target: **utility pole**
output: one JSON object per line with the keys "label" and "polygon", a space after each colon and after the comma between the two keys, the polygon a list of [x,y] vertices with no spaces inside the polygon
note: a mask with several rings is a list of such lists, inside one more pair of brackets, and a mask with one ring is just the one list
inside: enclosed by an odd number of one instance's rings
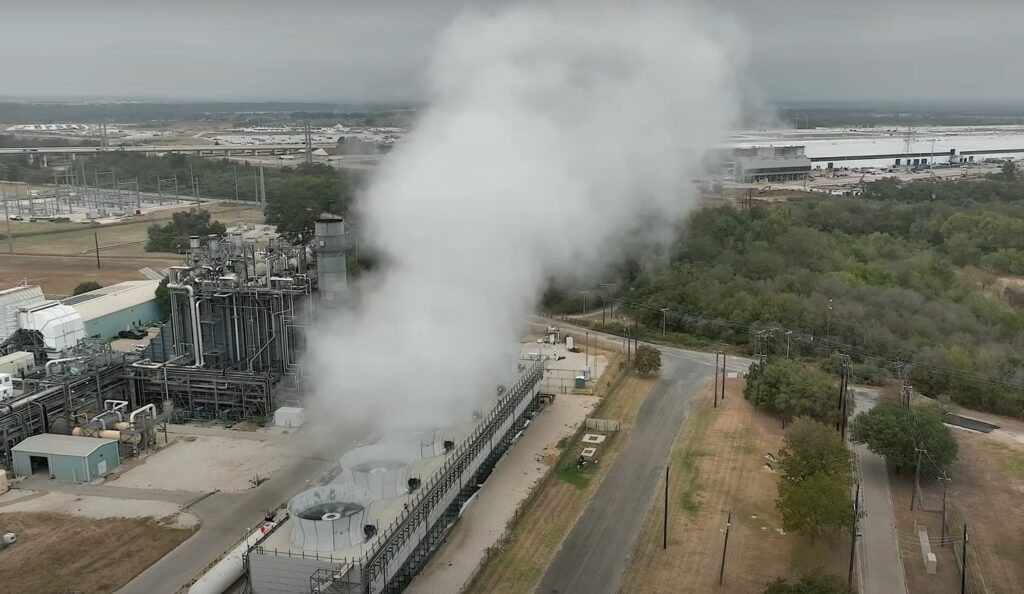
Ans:
{"label": "utility pole", "polygon": [[580,291],[583,297],[583,303],[582,316],[585,316],[587,312],[587,297],[588,291],[584,290],[585,291]]}
{"label": "utility pole", "polygon": [[239,199],[238,190],[238,183],[237,166],[233,166],[234,188],[234,194],[236,203]]}
{"label": "utility pole", "polygon": [[261,190],[261,197],[260,202],[266,204],[266,190],[265,183],[264,168],[261,163],[259,170],[259,182]]}
{"label": "utility pole", "polygon": [[848,420],[849,416],[848,412],[849,402],[848,390],[849,376],[849,367],[844,361],[841,385],[842,402],[841,415],[841,438],[845,441],[846,434],[848,426]]}
{"label": "utility pole", "polygon": [[723,346],[722,353],[721,388],[721,400],[724,401],[725,399],[726,367],[726,352]]}
{"label": "utility pole", "polygon": [[826,347],[829,353],[831,352],[831,348],[829,344],[830,340],[830,325],[831,313],[833,309],[832,304],[834,300],[830,299],[827,305],[826,333]]}
{"label": "utility pole", "polygon": [[945,545],[947,533],[947,503],[948,481],[952,480],[947,477],[940,477],[939,479],[943,489],[942,510],[941,537],[941,542]]}
{"label": "utility pole", "polygon": [[665,475],[664,509],[663,532],[663,550],[667,549],[667,539],[668,517],[669,495],[669,473],[670,467],[666,464]]}
{"label": "utility pole", "polygon": [[917,453],[917,463],[915,469],[915,480],[913,489],[910,509],[913,511],[915,507],[915,502],[919,489],[919,483],[921,460],[921,455],[924,450],[918,447],[919,448],[915,448]]}
{"label": "utility pole", "polygon": [[790,339],[792,332],[792,330],[785,332],[786,336],[786,357],[790,359]]}
{"label": "utility pole", "polygon": [[715,362],[715,367],[714,376],[715,380],[714,389],[714,408],[717,408],[718,399],[719,381],[719,377],[718,373],[719,369],[719,352],[717,349],[715,352],[716,359]]}
{"label": "utility pole", "polygon": [[844,386],[846,374],[845,362],[841,367],[840,374],[840,379],[838,383],[838,393],[837,408],[840,412],[841,416],[836,425],[836,430],[845,432],[845,430],[842,416],[844,409]]}
{"label": "utility pole", "polygon": [[585,366],[589,371],[589,331],[585,331]]}
{"label": "utility pole", "polygon": [[728,517],[725,530],[725,536],[722,555],[721,563],[720,567],[719,586],[722,586],[724,578],[724,572],[727,549],[731,524],[731,519],[732,511],[728,511]]}
{"label": "utility pole", "polygon": [[664,337],[666,333],[666,315],[669,308],[663,308],[660,310],[662,314],[661,333]]}
{"label": "utility pole", "polygon": [[6,231],[8,246],[8,254],[14,254],[13,239],[11,228],[11,221],[8,208],[8,202],[5,189],[0,194],[3,200],[4,210],[4,215],[6,222]]}
{"label": "utility pole", "polygon": [[101,269],[100,260],[100,253],[98,241],[98,233],[94,231],[94,239],[96,258],[97,269]]}
{"label": "utility pole", "polygon": [[855,554],[859,515],[859,506],[861,495],[861,486],[859,481],[856,486],[856,490],[854,508],[853,523],[851,529],[851,539],[849,565],[848,582],[848,586],[852,588]]}
{"label": "utility pole", "polygon": [[967,559],[968,529],[965,521],[963,529],[963,541],[961,583],[961,594],[965,594],[966,592]]}

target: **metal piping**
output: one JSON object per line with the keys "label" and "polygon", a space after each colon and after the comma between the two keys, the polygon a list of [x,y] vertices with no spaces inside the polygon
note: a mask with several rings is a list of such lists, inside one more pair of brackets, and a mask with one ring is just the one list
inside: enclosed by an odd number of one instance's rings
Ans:
{"label": "metal piping", "polygon": [[195,298],[195,293],[194,288],[190,285],[168,284],[168,289],[185,290],[188,294],[193,333],[193,347],[195,363],[192,367],[202,367],[204,363],[202,351],[202,338],[198,315],[198,304]]}
{"label": "metal piping", "polygon": [[68,358],[62,358],[56,359],[49,361],[45,364],[45,375],[51,375],[51,366],[57,364],[79,360],[82,358],[80,357],[72,357]]}
{"label": "metal piping", "polygon": [[130,413],[129,419],[129,423],[134,425],[135,421],[135,417],[140,413],[147,411],[151,411],[152,417],[155,420],[157,416],[157,410],[154,404],[150,403]]}

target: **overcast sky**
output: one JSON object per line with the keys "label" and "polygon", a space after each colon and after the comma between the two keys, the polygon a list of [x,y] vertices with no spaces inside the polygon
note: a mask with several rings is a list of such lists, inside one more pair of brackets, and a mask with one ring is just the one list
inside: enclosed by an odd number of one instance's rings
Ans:
{"label": "overcast sky", "polygon": [[[496,5],[504,0],[68,0],[0,0],[0,95],[24,97],[91,97],[246,100],[401,101],[423,99],[422,73],[438,35],[465,6]],[[1018,29],[1024,20],[1023,0],[885,0],[706,0],[722,13],[730,15],[747,34],[750,91],[771,100],[915,99],[1001,101],[1024,100],[1024,37]]]}

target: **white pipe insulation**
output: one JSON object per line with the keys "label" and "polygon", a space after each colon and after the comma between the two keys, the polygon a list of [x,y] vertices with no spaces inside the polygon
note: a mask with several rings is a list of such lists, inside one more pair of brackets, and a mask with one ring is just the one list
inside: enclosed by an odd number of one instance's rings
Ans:
{"label": "white pipe insulation", "polygon": [[189,298],[189,305],[193,338],[193,346],[195,362],[193,367],[203,367],[204,361],[202,352],[203,348],[201,332],[198,313],[198,303],[196,302],[194,289],[191,285],[172,284],[168,284],[169,289],[183,290],[187,291]]}
{"label": "white pipe insulation", "polygon": [[265,521],[244,540],[204,574],[189,588],[188,594],[222,594],[229,588],[241,577],[244,570],[243,557],[247,550],[258,542],[275,526],[276,522]]}

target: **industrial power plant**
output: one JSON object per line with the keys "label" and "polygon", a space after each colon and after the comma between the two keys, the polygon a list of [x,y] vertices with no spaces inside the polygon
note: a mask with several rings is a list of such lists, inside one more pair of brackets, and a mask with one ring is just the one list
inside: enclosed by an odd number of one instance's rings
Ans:
{"label": "industrial power plant", "polygon": [[[113,351],[108,340],[127,326],[132,336],[161,316],[152,300],[158,280],[130,281],[59,301],[45,299],[39,287],[24,284],[0,292],[0,319],[3,331],[0,383],[0,464],[10,475],[22,477],[44,471],[51,479],[85,483],[119,470],[124,460],[157,451],[159,431],[168,424],[195,421],[295,427],[305,422],[305,394],[312,380],[303,370],[303,358],[310,329],[344,305],[347,288],[346,255],[349,243],[343,218],[325,214],[315,221],[315,237],[304,247],[274,239],[259,247],[234,228],[225,235],[192,236],[181,264],[167,269],[167,310],[148,344],[132,352]],[[338,457],[331,472],[269,514],[261,526],[191,586],[191,593],[223,592],[243,577],[252,592],[401,592],[444,537],[505,452],[523,430],[540,405],[544,357],[533,355],[511,359],[499,385],[446,426],[413,428],[377,436]]]}

